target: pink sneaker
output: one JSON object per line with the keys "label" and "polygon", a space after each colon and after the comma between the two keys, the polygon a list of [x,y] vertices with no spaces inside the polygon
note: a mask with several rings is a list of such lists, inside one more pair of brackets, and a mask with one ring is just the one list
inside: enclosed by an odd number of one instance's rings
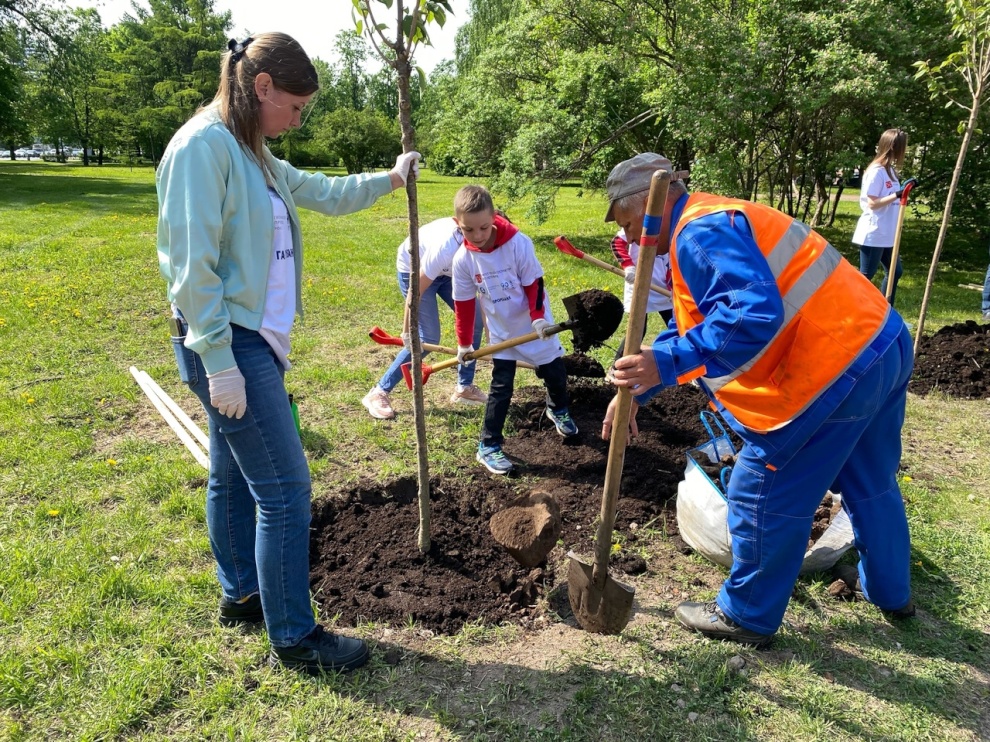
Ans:
{"label": "pink sneaker", "polygon": [[387,420],[395,418],[395,412],[391,405],[389,394],[376,385],[362,400],[362,404],[366,407],[371,416],[377,419]]}
{"label": "pink sneaker", "polygon": [[450,398],[450,402],[472,405],[482,405],[487,403],[488,395],[475,385],[469,385],[464,387],[456,386]]}

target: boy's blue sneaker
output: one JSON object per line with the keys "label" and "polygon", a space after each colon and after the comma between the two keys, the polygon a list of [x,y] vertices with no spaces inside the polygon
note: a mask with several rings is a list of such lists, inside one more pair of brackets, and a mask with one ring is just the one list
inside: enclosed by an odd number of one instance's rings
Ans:
{"label": "boy's blue sneaker", "polygon": [[547,406],[546,411],[546,415],[554,424],[558,433],[564,437],[572,437],[578,435],[578,427],[571,417],[567,408],[562,408],[554,410]]}
{"label": "boy's blue sneaker", "polygon": [[505,475],[512,471],[513,467],[512,463],[506,456],[499,445],[489,446],[480,445],[475,458],[492,473],[501,475]]}

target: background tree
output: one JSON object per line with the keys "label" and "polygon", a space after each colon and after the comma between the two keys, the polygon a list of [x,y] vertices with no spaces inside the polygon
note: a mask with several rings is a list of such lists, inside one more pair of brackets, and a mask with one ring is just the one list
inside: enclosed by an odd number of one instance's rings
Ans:
{"label": "background tree", "polygon": [[967,118],[958,125],[962,137],[948,192],[917,325],[914,352],[918,352],[928,305],[940,256],[948,229],[952,212],[953,199],[959,183],[969,147],[978,124],[982,105],[990,88],[990,4],[984,0],[948,0],[947,5],[952,15],[952,34],[960,43],[959,48],[938,64],[933,65],[928,61],[917,62],[917,77],[927,80],[934,98],[943,97],[948,99],[947,106],[967,112]]}
{"label": "background tree", "polygon": [[150,9],[133,4],[134,15],[127,14],[113,30],[109,40],[109,54],[116,72],[116,84],[127,98],[125,110],[130,112],[125,123],[130,128],[130,138],[155,161],[174,132],[203,104],[211,100],[219,84],[219,62],[227,40],[227,32],[231,25],[231,12],[215,12],[213,0],[148,0]]}
{"label": "background tree", "polygon": [[360,173],[390,164],[401,151],[398,122],[377,111],[340,108],[324,115],[313,135],[313,141],[328,155],[328,161],[334,164],[341,162],[349,173]]}
{"label": "background tree", "polygon": [[0,141],[10,152],[10,159],[16,159],[15,150],[30,140],[27,117],[28,112],[24,94],[26,79],[24,44],[24,34],[15,24],[0,24]]}
{"label": "background tree", "polygon": [[94,9],[75,9],[53,13],[52,27],[56,30],[52,37],[39,38],[35,44],[33,58],[37,68],[32,108],[36,113],[36,131],[47,142],[54,143],[59,150],[63,141],[82,144],[84,165],[89,164],[89,150],[94,144],[98,113],[108,103],[104,92],[97,84],[109,61],[106,56],[105,37],[99,15]]}

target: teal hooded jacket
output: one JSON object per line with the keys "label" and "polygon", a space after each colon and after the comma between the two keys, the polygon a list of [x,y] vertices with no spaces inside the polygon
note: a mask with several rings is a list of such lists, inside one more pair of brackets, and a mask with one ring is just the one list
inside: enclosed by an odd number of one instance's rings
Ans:
{"label": "teal hooded jacket", "polygon": [[[215,109],[207,107],[178,130],[167,147],[156,174],[159,209],[157,244],[160,271],[168,284],[168,299],[181,310],[189,326],[184,344],[200,356],[208,374],[236,367],[231,345],[231,323],[258,331],[263,320],[274,229],[273,214],[265,175],[253,154],[239,143],[223,123]],[[305,208],[329,215],[343,215],[366,208],[393,189],[388,172],[335,177],[301,171],[277,158],[265,147],[263,152],[275,182],[271,183],[286,205],[290,219],[296,279],[297,313],[302,315],[301,284],[303,258],[302,238],[297,208]]]}

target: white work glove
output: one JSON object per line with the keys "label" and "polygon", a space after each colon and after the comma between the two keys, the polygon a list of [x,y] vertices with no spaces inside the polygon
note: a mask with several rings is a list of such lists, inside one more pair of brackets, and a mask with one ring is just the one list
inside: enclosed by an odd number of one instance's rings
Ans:
{"label": "white work glove", "polygon": [[540,339],[545,340],[550,339],[551,335],[546,334],[546,329],[552,326],[545,318],[539,318],[532,321],[532,326],[534,331],[538,335]]}
{"label": "white work glove", "polygon": [[636,272],[636,266],[630,266],[624,269],[624,278],[626,283],[630,284],[634,284],[635,280]]}
{"label": "white work glove", "polygon": [[210,399],[211,405],[217,408],[220,413],[226,416],[238,419],[242,418],[247,407],[245,380],[237,366],[208,376]]}
{"label": "white work glove", "polygon": [[468,366],[476,362],[474,359],[469,360],[465,360],[464,356],[475,351],[475,349],[473,345],[462,346],[458,344],[457,351],[457,360],[460,365]]}
{"label": "white work glove", "polygon": [[409,332],[402,332],[400,336],[404,348],[410,352],[412,352],[412,348],[411,335]]}
{"label": "white work glove", "polygon": [[419,152],[413,151],[398,155],[394,168],[389,172],[396,174],[401,180],[404,186],[407,182],[408,174],[411,168],[414,175],[418,180],[419,174],[419,160],[421,156]]}

